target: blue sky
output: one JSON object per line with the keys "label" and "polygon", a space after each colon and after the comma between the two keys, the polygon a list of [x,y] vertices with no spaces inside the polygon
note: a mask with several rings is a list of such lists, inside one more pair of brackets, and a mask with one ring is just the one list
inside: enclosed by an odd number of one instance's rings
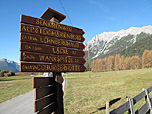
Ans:
{"label": "blue sky", "polygon": [[[69,16],[72,23],[72,25],[71,24],[68,18],[68,17],[60,23],[67,25],[73,26],[83,29],[85,32],[84,36],[86,40],[85,41],[91,40],[96,34],[99,34],[103,32],[118,31],[122,29],[127,29],[130,27],[140,27],[150,25],[152,25],[152,0],[60,0]],[[9,59],[7,60],[19,61],[20,51],[19,52],[20,42],[20,35],[19,31],[20,23],[20,15],[22,14],[31,16],[39,18],[44,11],[49,7],[65,15],[66,15],[59,1],[59,0],[4,0],[0,0],[0,59],[5,58]]]}

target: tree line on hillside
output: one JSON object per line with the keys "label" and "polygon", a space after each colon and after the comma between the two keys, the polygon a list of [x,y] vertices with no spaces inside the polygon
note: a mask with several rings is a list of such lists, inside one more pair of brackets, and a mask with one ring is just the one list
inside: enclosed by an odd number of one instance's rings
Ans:
{"label": "tree line on hillside", "polygon": [[140,57],[141,59],[144,51],[145,50],[152,50],[152,44],[151,46],[152,42],[152,35],[150,36],[149,36],[138,41],[134,44],[126,49],[123,49],[125,50],[118,52],[121,54],[119,55],[124,55],[126,57],[130,56],[130,57],[135,55]]}
{"label": "tree line on hillside", "polygon": [[142,58],[138,57],[140,56],[124,57],[122,54],[122,56],[119,54],[114,55],[116,56],[110,56],[103,59],[97,59],[92,61],[91,64],[91,71],[94,72],[99,72],[114,71],[125,70],[136,69],[147,68],[152,67],[152,50],[145,50],[142,56]]}
{"label": "tree line on hillside", "polygon": [[2,72],[0,69],[0,77],[15,76],[15,73],[11,71],[6,71],[2,70]]}

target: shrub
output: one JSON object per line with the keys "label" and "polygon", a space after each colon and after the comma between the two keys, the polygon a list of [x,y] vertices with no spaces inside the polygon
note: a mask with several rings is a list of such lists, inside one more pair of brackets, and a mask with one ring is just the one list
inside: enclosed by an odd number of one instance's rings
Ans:
{"label": "shrub", "polygon": [[0,77],[3,77],[4,76],[4,72],[2,70],[0,73]]}

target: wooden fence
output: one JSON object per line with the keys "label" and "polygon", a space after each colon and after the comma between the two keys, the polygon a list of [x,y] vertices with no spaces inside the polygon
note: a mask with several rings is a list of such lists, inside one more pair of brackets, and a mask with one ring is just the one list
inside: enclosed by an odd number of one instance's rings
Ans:
{"label": "wooden fence", "polygon": [[33,77],[33,81],[32,85],[34,89],[35,87],[35,97],[34,112],[37,114],[50,114],[55,111],[56,103],[56,98],[55,87],[56,89],[55,85],[55,82],[53,78],[49,77]]}
{"label": "wooden fence", "polygon": [[[128,97],[127,100],[127,102],[126,102],[115,109],[111,110],[113,111],[108,112],[106,111],[107,114],[122,114],[126,112],[128,112],[128,114],[152,114],[152,97],[149,96],[149,94],[152,90],[152,86],[147,89],[143,89],[143,92],[142,92],[136,96],[132,98]],[[143,98],[145,97],[145,102],[140,108],[135,111],[134,106],[137,102],[138,102]],[[109,110],[108,108],[107,110]]]}

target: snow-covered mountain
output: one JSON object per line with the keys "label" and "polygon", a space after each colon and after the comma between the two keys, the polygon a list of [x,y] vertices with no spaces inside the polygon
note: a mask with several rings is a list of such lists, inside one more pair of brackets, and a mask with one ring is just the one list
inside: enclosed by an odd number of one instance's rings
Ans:
{"label": "snow-covered mountain", "polygon": [[106,55],[110,55],[129,47],[135,43],[136,42],[146,37],[151,35],[152,33],[152,27],[150,24],[149,26],[137,27],[130,27],[129,29],[125,30],[121,30],[117,32],[104,32],[98,35],[97,35],[91,40],[85,43],[85,48],[84,50],[87,54],[87,52],[89,48],[90,52],[92,59],[95,58],[100,57],[102,58],[106,56]]}
{"label": "snow-covered mountain", "polygon": [[5,59],[0,59],[0,70],[10,71],[11,69],[11,71],[17,73],[15,72],[19,72],[19,63],[12,61],[8,60],[4,58]]}

